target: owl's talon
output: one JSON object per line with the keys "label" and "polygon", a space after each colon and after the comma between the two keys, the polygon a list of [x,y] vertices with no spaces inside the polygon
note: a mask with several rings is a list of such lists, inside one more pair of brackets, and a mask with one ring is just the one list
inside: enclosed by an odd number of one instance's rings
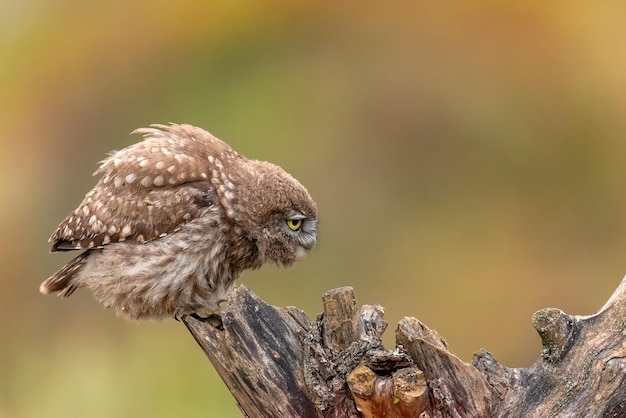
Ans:
{"label": "owl's talon", "polygon": [[181,321],[183,316],[186,315],[182,308],[177,308],[174,310],[173,317],[175,320],[180,322]]}

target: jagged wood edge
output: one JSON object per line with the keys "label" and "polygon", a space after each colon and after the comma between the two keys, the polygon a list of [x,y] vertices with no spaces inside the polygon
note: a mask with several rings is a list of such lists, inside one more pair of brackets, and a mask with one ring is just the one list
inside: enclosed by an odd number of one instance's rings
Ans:
{"label": "jagged wood edge", "polygon": [[[483,350],[477,352],[472,365],[466,364],[448,351],[445,340],[413,318],[404,318],[399,324],[397,335],[399,345],[394,353],[384,350],[379,342],[383,331],[382,308],[365,305],[358,317],[348,294],[347,299],[336,303],[345,316],[333,319],[325,303],[326,323],[323,315],[313,324],[298,308],[271,308],[242,285],[229,297],[229,307],[221,314],[221,326],[185,316],[185,323],[237,399],[246,416],[283,416],[286,412],[306,417],[357,416],[350,398],[345,389],[347,384],[362,417],[377,416],[385,409],[387,416],[407,417],[422,411],[438,416],[547,417],[583,416],[621,416],[625,414],[626,387],[624,383],[626,350],[624,340],[626,324],[626,277],[612,295],[597,314],[589,316],[570,316],[555,308],[547,308],[534,313],[533,323],[543,342],[542,356],[532,367],[512,369],[499,365],[491,354]],[[296,378],[296,395],[283,396],[294,388],[293,381],[285,386],[275,385],[271,369],[278,366],[294,370],[280,372]],[[241,372],[233,369],[233,353],[242,356],[233,346],[233,342],[248,353]],[[371,359],[376,351],[389,363],[387,371],[380,368]],[[297,354],[282,356],[280,351],[290,348]],[[268,350],[273,355],[256,357],[260,350]],[[260,392],[269,376],[272,387]],[[246,327],[241,325],[252,318],[257,324]],[[345,289],[334,289],[338,296],[346,296]],[[367,315],[380,318],[367,324]],[[339,335],[339,346],[331,340]],[[224,329],[230,334],[224,339]]]}

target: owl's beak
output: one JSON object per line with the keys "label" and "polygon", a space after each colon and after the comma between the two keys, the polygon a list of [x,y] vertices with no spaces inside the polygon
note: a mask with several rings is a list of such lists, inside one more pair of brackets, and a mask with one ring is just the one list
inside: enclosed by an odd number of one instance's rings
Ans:
{"label": "owl's beak", "polygon": [[317,245],[317,241],[315,237],[311,237],[310,239],[305,240],[302,244],[304,248],[308,251],[312,251],[316,246]]}

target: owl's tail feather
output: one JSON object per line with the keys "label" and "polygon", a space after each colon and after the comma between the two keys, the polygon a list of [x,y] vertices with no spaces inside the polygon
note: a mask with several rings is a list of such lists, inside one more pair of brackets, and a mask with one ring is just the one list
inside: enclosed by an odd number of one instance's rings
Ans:
{"label": "owl's tail feather", "polygon": [[91,251],[86,251],[70,261],[62,268],[47,279],[40,285],[39,289],[42,294],[48,294],[58,292],[61,297],[66,297],[71,295],[76,288],[76,286],[71,282],[74,277],[84,266]]}

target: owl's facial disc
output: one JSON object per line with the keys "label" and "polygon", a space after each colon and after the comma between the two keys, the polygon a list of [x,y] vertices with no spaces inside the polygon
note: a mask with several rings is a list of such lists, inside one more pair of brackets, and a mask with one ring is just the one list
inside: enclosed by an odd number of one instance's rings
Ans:
{"label": "owl's facial disc", "polygon": [[297,243],[305,250],[302,256],[309,250],[310,250],[315,246],[316,242],[317,231],[316,220],[307,217],[301,214],[292,214],[285,218],[285,224],[287,228],[285,231],[288,236],[294,237]]}
{"label": "owl's facial disc", "polygon": [[303,258],[316,244],[317,233],[316,220],[299,212],[291,211],[288,213],[275,213],[270,218],[268,223],[264,226],[261,238],[257,242],[262,259],[281,265],[288,266]]}
{"label": "owl's facial disc", "polygon": [[289,216],[285,222],[287,229],[286,233],[294,240],[289,240],[294,244],[291,248],[293,251],[293,259],[290,259],[289,262],[283,263],[286,265],[290,264],[301,259],[311,250],[315,247],[317,235],[317,223],[315,219],[308,218],[303,215]]}

